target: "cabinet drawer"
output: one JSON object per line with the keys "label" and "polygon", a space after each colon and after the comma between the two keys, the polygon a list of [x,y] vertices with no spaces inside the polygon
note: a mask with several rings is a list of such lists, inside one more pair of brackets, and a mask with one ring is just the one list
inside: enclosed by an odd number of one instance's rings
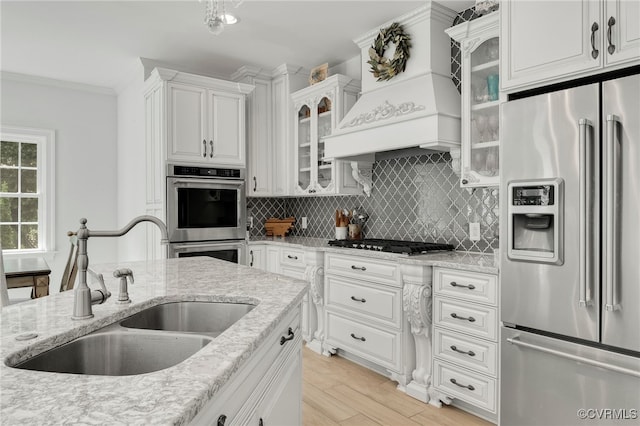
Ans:
{"label": "cabinet drawer", "polygon": [[334,253],[327,253],[325,259],[325,274],[335,274],[352,277],[374,282],[393,285],[400,288],[399,277],[399,267],[397,263],[364,257],[346,255]]}
{"label": "cabinet drawer", "polygon": [[297,265],[301,267],[305,267],[305,262],[304,258],[305,254],[304,250],[294,249],[286,247],[281,247],[281,258],[280,260],[281,264]]}
{"label": "cabinet drawer", "polygon": [[458,364],[481,373],[490,375],[495,377],[497,372],[497,343],[479,339],[435,327],[434,330],[434,356],[438,357],[450,362]]}
{"label": "cabinet drawer", "polygon": [[390,326],[400,329],[402,316],[402,293],[400,288],[394,287],[377,285],[334,276],[327,276],[325,291],[325,299],[328,306],[345,310],[348,312],[354,312],[369,316],[386,323]]}
{"label": "cabinet drawer", "polygon": [[493,413],[496,413],[496,380],[440,361],[436,359],[434,362],[434,384],[435,388],[446,394],[460,399],[473,405],[487,410]]}
{"label": "cabinet drawer", "polygon": [[435,304],[434,311],[434,325],[444,327],[495,341],[497,336],[497,309],[490,307],[436,296],[434,300]]}
{"label": "cabinet drawer", "polygon": [[449,296],[460,298],[471,301],[496,305],[497,301],[497,276],[493,275],[473,272],[460,271],[441,268],[434,268],[434,293]]}
{"label": "cabinet drawer", "polygon": [[389,331],[383,328],[375,328],[334,312],[329,311],[326,316],[327,320],[326,329],[327,343],[338,348],[344,349],[352,353],[377,364],[397,371],[399,367],[401,337],[399,332],[395,332]]}

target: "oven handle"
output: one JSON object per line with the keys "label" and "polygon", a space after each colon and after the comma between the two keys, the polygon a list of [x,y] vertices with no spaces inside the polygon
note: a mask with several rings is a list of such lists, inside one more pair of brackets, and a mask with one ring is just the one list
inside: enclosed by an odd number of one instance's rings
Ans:
{"label": "oven handle", "polygon": [[176,187],[187,186],[193,186],[193,184],[224,184],[236,186],[240,186],[244,185],[244,180],[232,180],[212,178],[198,179],[199,178],[189,179],[182,179],[170,178],[170,184]]}
{"label": "oven handle", "polygon": [[222,242],[218,243],[207,243],[199,244],[187,243],[183,244],[171,243],[171,247],[174,251],[194,248],[192,249],[211,248],[218,248],[223,247],[236,248],[240,249],[246,244],[243,242],[239,243]]}

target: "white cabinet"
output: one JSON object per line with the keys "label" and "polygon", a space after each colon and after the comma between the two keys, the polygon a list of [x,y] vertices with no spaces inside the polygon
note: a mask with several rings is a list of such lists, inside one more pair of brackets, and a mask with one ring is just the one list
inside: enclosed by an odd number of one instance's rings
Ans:
{"label": "white cabinet", "polygon": [[[363,194],[362,186],[352,176],[352,163],[340,160],[329,161],[324,158],[325,148],[324,137],[330,135],[344,115],[355,103],[360,89],[359,83],[348,77],[341,75],[334,75],[319,83],[296,92],[292,95],[294,106],[294,140],[295,152],[294,171],[295,175],[294,194],[298,195],[321,194]],[[364,175],[366,169],[371,170],[372,163],[359,165]]]}
{"label": "white cabinet", "polygon": [[604,50],[606,50],[605,59],[605,66],[630,63],[636,63],[640,62],[640,3],[636,0],[606,0],[604,3],[604,11],[603,22],[606,23],[606,31],[603,30],[603,37],[606,43]]}
{"label": "white cabinet", "polygon": [[403,311],[403,289],[401,267],[397,262],[328,252],[325,256],[325,298],[326,302],[325,317],[326,334],[324,347],[326,354],[335,353],[339,348],[352,356],[355,355],[361,363],[399,382],[402,387],[408,384],[415,366],[414,355],[414,345],[406,318]]}
{"label": "white cabinet", "polygon": [[439,405],[441,400],[449,404],[454,397],[482,410],[479,414],[488,418],[496,418],[498,410],[499,361],[498,356],[498,277],[494,275],[435,267],[433,278],[434,299],[433,304],[433,358],[432,404]]}
{"label": "white cabinet", "polygon": [[263,245],[255,245],[251,244],[248,248],[249,253],[247,257],[247,266],[249,266],[261,270],[266,270],[266,247]]}
{"label": "white cabinet", "polygon": [[[309,292],[304,297],[302,305],[302,315],[301,324],[302,336],[309,348],[318,353],[322,353],[322,343],[324,339],[324,256],[323,252],[315,249],[291,245],[249,243],[249,257],[250,266],[309,282]],[[264,259],[260,267],[258,259]],[[250,264],[253,252],[253,265]]]}
{"label": "white cabinet", "polygon": [[[449,36],[460,43],[462,62],[462,109],[461,113],[462,133],[460,174],[462,187],[476,187],[497,186],[499,182],[499,107],[500,103],[499,82],[500,73],[499,64],[499,14],[491,13],[475,20],[464,23],[451,28],[446,31]],[[452,152],[452,158],[457,153]]]}
{"label": "white cabinet", "polygon": [[245,166],[245,160],[245,107],[243,94],[221,92],[186,84],[170,82],[168,86],[168,106],[167,110],[168,124],[168,156],[168,160],[176,162],[203,163],[219,165],[228,165]]}
{"label": "white cabinet", "polygon": [[512,91],[526,89],[588,75],[605,70],[612,70],[640,63],[640,6],[636,0],[563,0],[559,1],[513,1],[501,2],[500,12],[502,46],[501,50],[502,88],[506,91]]}
{"label": "white cabinet", "polygon": [[155,165],[155,173],[166,174],[166,161],[181,163],[245,167],[245,95],[253,91],[253,86],[159,68],[155,68],[147,80],[145,93],[146,105],[146,136],[147,152],[160,154],[159,163]]}
{"label": "white cabinet", "polygon": [[268,335],[264,342],[214,397],[210,402],[205,405],[191,422],[192,425],[259,425],[257,424],[292,426],[301,424],[302,408],[302,372],[301,368],[302,356],[302,340],[300,330],[300,306],[298,305],[275,327],[275,331]]}
{"label": "white cabinet", "polygon": [[291,67],[283,64],[270,73],[264,73],[261,69],[244,66],[231,76],[234,80],[253,85],[255,89],[247,98],[247,121],[248,125],[247,138],[247,195],[251,197],[289,196],[292,190],[291,177],[293,154],[292,149],[291,92],[306,86],[307,73],[303,76],[300,67]]}

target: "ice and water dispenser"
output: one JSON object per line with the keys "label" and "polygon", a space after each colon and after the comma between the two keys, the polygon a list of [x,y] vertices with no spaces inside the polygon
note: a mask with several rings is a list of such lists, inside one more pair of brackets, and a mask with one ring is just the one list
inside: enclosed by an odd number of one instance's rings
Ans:
{"label": "ice and water dispenser", "polygon": [[513,260],[529,261],[539,263],[563,264],[563,258],[563,231],[563,179],[550,179],[526,181],[513,181],[508,184],[508,257]]}

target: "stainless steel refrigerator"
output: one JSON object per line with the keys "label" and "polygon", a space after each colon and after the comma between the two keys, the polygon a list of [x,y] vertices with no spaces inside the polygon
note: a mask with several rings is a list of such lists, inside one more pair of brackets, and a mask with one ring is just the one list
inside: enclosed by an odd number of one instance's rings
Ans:
{"label": "stainless steel refrigerator", "polygon": [[503,220],[501,255],[501,325],[500,420],[502,425],[640,425],[640,74],[506,102],[502,107],[501,215]]}

